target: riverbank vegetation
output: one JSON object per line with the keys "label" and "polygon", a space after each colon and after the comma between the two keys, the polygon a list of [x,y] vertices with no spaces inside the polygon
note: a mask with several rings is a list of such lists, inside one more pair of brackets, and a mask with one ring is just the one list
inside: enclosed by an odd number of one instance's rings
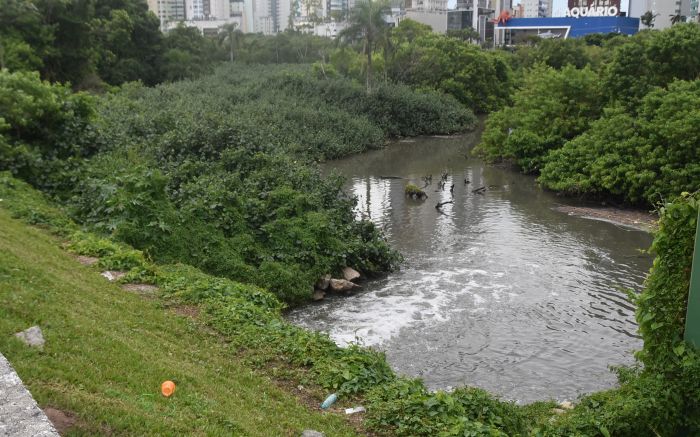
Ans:
{"label": "riverbank vegetation", "polygon": [[[48,205],[41,195],[4,173],[0,173],[0,338],[0,351],[9,360],[40,405],[60,412],[61,435],[190,435],[204,431],[209,435],[240,435],[265,437],[271,435],[299,435],[303,429],[316,429],[329,435],[352,436],[357,434],[340,416],[311,411],[264,375],[254,372],[237,351],[195,321],[182,315],[194,316],[194,308],[175,306],[163,307],[168,301],[127,291],[100,276],[99,271],[105,269],[131,269],[134,275],[145,262],[141,253],[118,244],[83,233],[59,210]],[[11,335],[33,325],[39,325],[46,340],[43,350],[27,347]],[[75,257],[61,249],[61,240],[70,240],[70,252],[100,256],[99,266],[87,267],[79,264]],[[177,383],[176,393],[170,398],[161,397],[159,385],[168,378]],[[60,239],[10,218],[10,214],[58,234]],[[241,289],[274,299],[271,294],[238,284]]]}
{"label": "riverbank vegetation", "polygon": [[[286,403],[264,402],[258,416],[249,410],[232,422],[238,403],[221,398],[221,367],[257,408],[250,386],[264,384],[257,379],[234,380],[249,367],[340,395],[342,402],[363,402],[368,411],[365,424],[377,433],[405,435],[649,436],[699,434],[700,360],[682,340],[698,194],[698,179],[699,32],[697,26],[678,25],[667,31],[572,41],[543,41],[514,51],[485,51],[469,44],[470,33],[432,34],[429,28],[408,20],[375,36],[370,53],[361,53],[362,41],[349,36],[340,46],[295,32],[271,37],[234,33],[213,41],[184,26],[162,35],[142,2],[97,0],[94,5],[0,0],[0,209],[58,235],[73,254],[100,258],[95,268],[127,271],[122,281],[156,286],[160,305],[188,307],[209,336],[163,316],[157,305],[118,295],[124,291],[109,285],[90,301],[87,294],[103,280],[87,269],[72,279],[68,259],[46,246],[59,243],[2,216],[0,280],[11,282],[15,295],[2,290],[2,345],[42,402],[77,412],[93,434],[105,421],[116,434],[180,433],[207,428],[214,434],[256,433],[260,417],[278,417],[279,433],[296,432],[307,423],[340,435],[352,433],[336,419],[285,411]],[[473,388],[431,392],[419,381],[396,376],[381,353],[355,345],[340,349],[326,336],[287,324],[280,314],[285,306],[307,301],[319,276],[351,265],[369,276],[396,268],[401,259],[371,222],[356,220],[339,178],[322,176],[315,163],[382,146],[391,137],[462,132],[475,126],[474,112],[490,113],[480,150],[489,160],[512,160],[525,171],[539,174],[542,185],[573,194],[608,195],[641,205],[665,201],[653,248],[658,258],[638,302],[637,317],[645,343],[636,368],[618,370],[621,387],[581,398],[571,412],[553,412],[553,401],[520,407]],[[222,403],[224,411],[195,395],[183,394],[181,404],[152,399],[151,383],[183,363],[211,363],[183,380]],[[132,366],[145,356],[146,341],[163,331],[182,338],[169,357],[133,374],[143,379],[114,388],[113,383],[132,367],[114,369],[109,357]],[[29,323],[43,324],[57,345],[45,355],[26,350],[9,336]],[[94,358],[104,350],[91,341],[82,351],[76,345],[90,336],[94,325],[116,355]],[[79,374],[87,363],[98,363],[102,372]],[[182,348],[189,342],[215,345],[190,352]],[[156,424],[161,414],[178,416],[171,424]],[[113,331],[112,318],[135,328]],[[168,350],[171,338],[150,345]],[[101,91],[103,95],[72,93],[79,89]],[[246,362],[227,363],[232,354]],[[18,299],[36,302],[29,310]],[[28,277],[43,278],[40,287]]]}
{"label": "riverbank vegetation", "polygon": [[566,194],[610,198],[636,205],[652,205],[677,196],[684,191],[693,192],[700,187],[700,128],[697,122],[700,108],[700,26],[685,23],[661,32],[642,32],[632,37],[615,37],[602,42],[591,51],[597,56],[587,56],[584,41],[551,43],[542,46],[543,54],[537,49],[527,52],[534,60],[529,68],[525,61],[523,85],[513,94],[513,104],[490,115],[478,152],[491,161],[506,160],[514,162],[525,172],[537,174],[543,186]]}
{"label": "riverbank vegetation", "polygon": [[342,195],[339,178],[322,178],[312,162],[382,147],[388,137],[458,132],[473,127],[474,116],[448,96],[387,84],[368,96],[363,87],[344,79],[316,79],[305,66],[250,67],[229,65],[200,80],[148,88],[134,84],[98,99],[70,92],[66,87],[41,82],[35,74],[0,72],[0,104],[7,116],[2,127],[4,133],[2,167],[69,203],[75,218],[90,228],[142,249],[153,259],[168,262],[186,262],[210,272],[269,288],[286,302],[297,303],[310,298],[314,282],[323,275],[351,265],[368,276],[396,268],[399,258],[370,222],[354,220],[353,200]]}
{"label": "riverbank vegetation", "polygon": [[[637,314],[645,344],[638,357],[643,367],[619,370],[621,387],[582,397],[571,411],[555,412],[556,402],[541,402],[523,406],[499,400],[480,389],[463,388],[450,392],[429,392],[421,381],[395,376],[382,354],[357,346],[338,348],[326,335],[308,332],[281,319],[282,301],[265,289],[209,275],[185,264],[168,265],[151,263],[140,250],[80,230],[61,209],[51,206],[43,196],[6,172],[0,175],[1,208],[16,218],[59,235],[62,240],[49,240],[10,221],[4,211],[0,215],[5,232],[1,241],[16,260],[3,258],[4,279],[20,286],[20,293],[37,293],[36,283],[27,289],[17,271],[27,270],[26,262],[51,255],[63,271],[72,267],[81,269],[80,280],[89,290],[92,315],[106,313],[100,320],[123,324],[123,305],[140,309],[126,313],[137,318],[130,322],[132,342],[138,342],[143,323],[158,327],[159,332],[180,332],[179,321],[162,322],[156,306],[144,304],[117,287],[104,285],[107,299],[95,299],[99,269],[117,269],[128,272],[119,282],[152,284],[158,287],[154,295],[167,307],[182,308],[225,339],[232,353],[262,372],[310,387],[318,402],[321,395],[313,386],[341,394],[341,407],[362,401],[368,410],[365,425],[382,434],[413,435],[486,435],[493,436],[538,435],[546,436],[671,435],[700,432],[698,393],[700,389],[700,356],[682,341],[696,218],[700,199],[687,194],[662,210],[660,227],[651,249],[658,255],[642,295],[636,297],[639,307]],[[4,348],[23,376],[28,375],[41,402],[76,413],[85,427],[107,424],[115,431],[144,433],[164,409],[186,419],[199,390],[210,392],[208,375],[198,374],[196,382],[191,373],[177,379],[185,399],[175,405],[151,399],[144,411],[144,393],[154,392],[161,377],[182,370],[182,360],[160,363],[157,371],[144,368],[143,379],[124,386],[83,383],[80,396],[64,389],[57,392],[55,381],[31,375],[50,374],[54,378],[76,378],[68,370],[58,374],[53,360],[36,360],[33,352],[13,341]],[[4,305],[3,330],[9,334],[37,321],[37,310],[47,313],[38,320],[47,330],[49,345],[56,340],[56,354],[73,351],[84,335],[94,336],[95,325],[91,323],[89,332],[60,333],[64,324],[53,321],[54,317],[76,317],[79,313],[56,311],[56,299],[66,299],[62,283],[70,288],[76,272],[54,278],[51,293],[38,300],[33,312],[20,305]],[[220,426],[255,436],[244,413],[232,421],[210,409],[211,414],[168,424],[185,433],[192,426]],[[91,274],[46,245],[60,245],[75,254],[99,258]],[[19,242],[29,237],[43,255],[16,253]],[[107,402],[94,415],[94,402],[106,396],[120,396],[122,408],[114,408]],[[97,372],[110,370],[113,361],[97,360]],[[90,359],[90,351],[70,352],[72,359]],[[296,428],[304,422],[277,421],[279,426]],[[207,349],[207,363],[215,362],[218,352]],[[44,277],[44,264],[34,267],[34,277]],[[70,309],[81,295],[71,288]],[[330,423],[312,422],[320,427],[335,426],[340,436],[342,427]],[[22,269],[12,270],[10,262],[26,263]],[[277,407],[262,405],[266,416]],[[127,361],[133,347],[120,352]],[[229,377],[222,385],[240,384]],[[136,410],[144,422],[132,421]],[[3,293],[0,297],[6,302],[11,297]],[[275,413],[287,418],[288,411]],[[149,352],[154,346],[149,336]],[[109,328],[108,333],[122,334]]]}

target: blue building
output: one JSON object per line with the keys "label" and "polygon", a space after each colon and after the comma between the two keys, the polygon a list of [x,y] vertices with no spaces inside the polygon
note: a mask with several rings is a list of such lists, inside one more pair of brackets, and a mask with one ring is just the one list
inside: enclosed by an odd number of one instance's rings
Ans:
{"label": "blue building", "polygon": [[632,35],[638,32],[640,22],[639,18],[615,16],[594,16],[590,17],[557,17],[535,18],[510,18],[505,24],[499,23],[495,26],[498,42],[509,44],[520,42],[529,36],[538,36],[542,38],[575,38],[595,33],[600,33],[604,34],[613,33]]}

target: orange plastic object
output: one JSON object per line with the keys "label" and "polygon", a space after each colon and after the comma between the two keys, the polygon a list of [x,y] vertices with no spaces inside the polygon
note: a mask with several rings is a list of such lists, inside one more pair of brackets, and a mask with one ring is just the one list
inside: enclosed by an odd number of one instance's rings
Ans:
{"label": "orange plastic object", "polygon": [[161,392],[163,396],[168,397],[172,395],[175,391],[176,386],[174,382],[167,380],[161,384]]}

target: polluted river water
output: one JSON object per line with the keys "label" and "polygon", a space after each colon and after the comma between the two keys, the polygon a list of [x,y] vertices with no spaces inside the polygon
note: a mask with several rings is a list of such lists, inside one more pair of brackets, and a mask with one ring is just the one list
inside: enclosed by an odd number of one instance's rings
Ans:
{"label": "polluted river water", "polygon": [[[387,360],[398,373],[422,378],[430,389],[447,389],[467,385],[483,388],[506,399],[524,403],[539,400],[573,400],[579,395],[615,386],[616,378],[608,366],[633,363],[632,352],[642,347],[634,318],[634,308],[625,290],[639,291],[653,259],[643,251],[651,244],[651,234],[625,226],[568,215],[554,210],[563,200],[539,188],[533,178],[513,171],[486,165],[466,153],[478,138],[476,133],[453,138],[421,138],[392,144],[385,148],[325,164],[324,171],[337,171],[347,178],[346,191],[358,199],[357,216],[368,218],[383,230],[390,244],[406,258],[400,269],[383,278],[363,282],[362,289],[349,296],[327,295],[325,300],[292,310],[287,317],[291,322],[307,328],[326,332],[340,345],[357,342],[386,352]],[[432,183],[424,189],[429,198],[420,202],[404,196],[404,186],[410,182],[422,187],[426,175],[432,175]],[[444,189],[438,187],[442,172],[449,174]],[[453,200],[438,210],[434,205]],[[472,190],[485,186],[480,195]]]}

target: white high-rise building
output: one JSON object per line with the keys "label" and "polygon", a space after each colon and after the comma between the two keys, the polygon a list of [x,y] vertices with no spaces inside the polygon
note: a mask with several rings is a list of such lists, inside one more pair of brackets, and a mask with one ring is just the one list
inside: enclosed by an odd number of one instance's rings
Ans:
{"label": "white high-rise building", "polygon": [[410,0],[410,9],[420,10],[425,11],[442,11],[447,10],[447,0]]}
{"label": "white high-rise building", "polygon": [[165,29],[167,24],[166,23],[184,21],[186,18],[186,9],[185,0],[147,0],[148,7],[160,20],[161,29]]}
{"label": "white high-rise building", "polygon": [[220,26],[230,23],[237,23],[240,30],[247,33],[256,33],[273,34],[284,31],[289,27],[290,17],[292,13],[291,0],[147,0],[149,7],[160,19],[162,29],[167,30],[175,27],[182,21],[185,25],[199,28],[203,32],[209,34],[218,32]]}
{"label": "white high-rise building", "polygon": [[550,17],[552,16],[552,0],[521,0],[521,4],[523,9],[523,17],[527,18]]}
{"label": "white high-rise building", "polygon": [[291,12],[291,0],[253,0],[252,7],[253,22],[254,32],[261,32],[265,34],[275,34],[286,30],[289,26]]}
{"label": "white high-rise building", "polygon": [[[690,0],[630,0],[629,7],[629,17],[640,17],[644,14],[649,11],[656,15],[653,23],[655,29],[664,29],[670,27],[674,16],[689,17],[691,14],[691,4]],[[640,24],[640,28],[644,28],[644,24]]]}

